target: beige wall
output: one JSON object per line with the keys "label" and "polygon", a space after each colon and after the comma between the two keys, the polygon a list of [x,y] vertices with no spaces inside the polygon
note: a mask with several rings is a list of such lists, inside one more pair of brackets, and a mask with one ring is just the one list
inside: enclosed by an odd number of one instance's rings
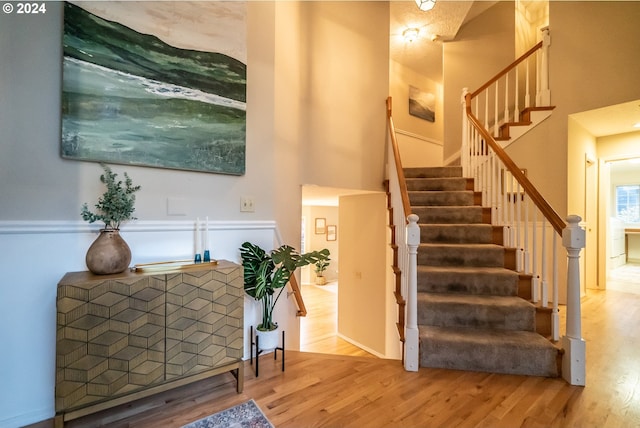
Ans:
{"label": "beige wall", "polygon": [[393,297],[386,283],[386,241],[387,235],[386,196],[382,193],[366,194],[340,197],[339,210],[340,236],[339,244],[340,260],[338,303],[338,331],[339,335],[373,353],[382,356],[386,354],[386,340],[398,340],[397,336],[389,339],[386,333],[387,325],[387,300]]}
{"label": "beige wall", "polygon": [[[299,246],[302,183],[357,189],[381,190],[384,177],[385,103],[389,88],[388,67],[389,15],[387,2],[247,2],[247,127],[246,172],[243,177],[149,168],[114,166],[115,173],[126,171],[142,189],[137,195],[136,214],[140,221],[184,222],[208,215],[211,222],[270,224],[275,219],[284,242]],[[0,223],[17,222],[35,241],[41,233],[37,222],[62,221],[76,234],[82,223],[79,213],[83,202],[92,201],[101,193],[98,164],[60,159],[60,123],[62,3],[47,2],[47,14],[24,16],[0,14],[0,183]],[[67,246],[54,269],[33,269],[33,258],[25,257],[18,263],[0,264],[4,271],[20,275],[20,279],[4,278],[20,287],[3,287],[0,314],[15,313],[16,302],[30,302],[38,308],[17,318],[21,329],[6,335],[6,349],[29,349],[30,363],[12,352],[1,357],[3,365],[14,367],[15,374],[0,386],[0,425],[7,420],[23,425],[53,416],[52,357],[55,353],[55,283],[66,272],[83,265],[84,251]],[[290,300],[280,299],[278,320],[287,332],[287,347],[295,349],[299,340],[295,307]],[[220,253],[239,260],[236,242],[221,240],[217,243]],[[240,213],[240,196],[254,196],[254,213]],[[167,211],[168,199],[179,200],[184,216],[170,216]],[[198,3],[175,3],[185,9]],[[251,240],[265,234],[254,232]],[[134,260],[142,256],[134,249]],[[26,369],[37,366],[41,372]]]}
{"label": "beige wall", "polygon": [[461,28],[455,41],[443,43],[443,76],[445,125],[444,130],[444,149],[443,154],[445,163],[458,155],[461,144],[462,110],[461,99],[463,87],[467,87],[470,91],[474,91],[491,78],[515,59],[515,11],[513,2],[501,1]]}
{"label": "beige wall", "polygon": [[[317,250],[326,249],[330,250],[330,265],[324,273],[325,278],[329,281],[334,281],[338,280],[339,263],[339,235],[340,231],[339,218],[339,210],[337,206],[304,206],[303,211],[306,221],[306,229],[305,233],[306,241],[306,252]],[[326,221],[326,225],[333,225],[337,226],[338,236],[336,241],[327,241],[327,234],[315,234],[315,218],[324,218]],[[303,281],[306,283],[315,283],[315,275],[314,266],[310,266],[303,274]]]}
{"label": "beige wall", "polygon": [[[426,74],[429,70],[424,70],[425,75],[395,61],[389,61],[390,77],[390,86],[389,93],[392,98],[393,115],[394,123],[396,129],[421,136],[428,140],[441,143],[443,140],[444,126],[443,105],[443,88],[441,82],[437,82],[429,78]],[[435,108],[435,122],[429,122],[409,114],[408,108],[409,90],[409,86],[413,86],[418,88],[423,92],[431,93],[436,97]]]}

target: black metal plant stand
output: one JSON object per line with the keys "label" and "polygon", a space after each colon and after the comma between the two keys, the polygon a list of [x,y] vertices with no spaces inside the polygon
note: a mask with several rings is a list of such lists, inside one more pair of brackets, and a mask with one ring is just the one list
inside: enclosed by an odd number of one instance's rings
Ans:
{"label": "black metal plant stand", "polygon": [[[259,375],[259,357],[263,350],[259,348],[259,337],[254,332],[253,326],[250,327],[251,341],[251,352],[250,350],[251,365],[253,365],[254,349],[255,346],[255,374],[257,378]],[[282,371],[286,370],[285,369],[285,331],[282,331],[282,346],[274,348],[274,360],[278,359],[277,358],[277,354],[278,350],[282,351]]]}

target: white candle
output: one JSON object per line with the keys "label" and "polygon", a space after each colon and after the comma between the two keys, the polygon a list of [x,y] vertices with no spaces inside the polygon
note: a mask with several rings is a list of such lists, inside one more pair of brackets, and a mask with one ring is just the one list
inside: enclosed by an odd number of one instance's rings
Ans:
{"label": "white candle", "polygon": [[195,231],[195,254],[200,254],[200,234],[199,217],[196,218]]}
{"label": "white candle", "polygon": [[206,216],[205,221],[204,241],[204,251],[209,250],[209,223],[208,216]]}

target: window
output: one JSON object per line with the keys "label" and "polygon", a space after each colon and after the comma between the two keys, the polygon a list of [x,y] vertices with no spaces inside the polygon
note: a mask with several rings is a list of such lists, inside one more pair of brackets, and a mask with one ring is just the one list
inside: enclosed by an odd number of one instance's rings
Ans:
{"label": "window", "polygon": [[625,222],[629,223],[640,222],[640,185],[623,185],[621,186],[616,186],[616,217]]}

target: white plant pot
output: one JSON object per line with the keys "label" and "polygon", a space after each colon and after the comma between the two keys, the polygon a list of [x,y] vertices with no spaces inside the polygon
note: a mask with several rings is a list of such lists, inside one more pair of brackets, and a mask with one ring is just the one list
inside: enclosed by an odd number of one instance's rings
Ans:
{"label": "white plant pot", "polygon": [[275,349],[279,344],[279,329],[268,331],[263,331],[256,329],[256,336],[259,338],[258,341],[259,350],[267,351]]}

